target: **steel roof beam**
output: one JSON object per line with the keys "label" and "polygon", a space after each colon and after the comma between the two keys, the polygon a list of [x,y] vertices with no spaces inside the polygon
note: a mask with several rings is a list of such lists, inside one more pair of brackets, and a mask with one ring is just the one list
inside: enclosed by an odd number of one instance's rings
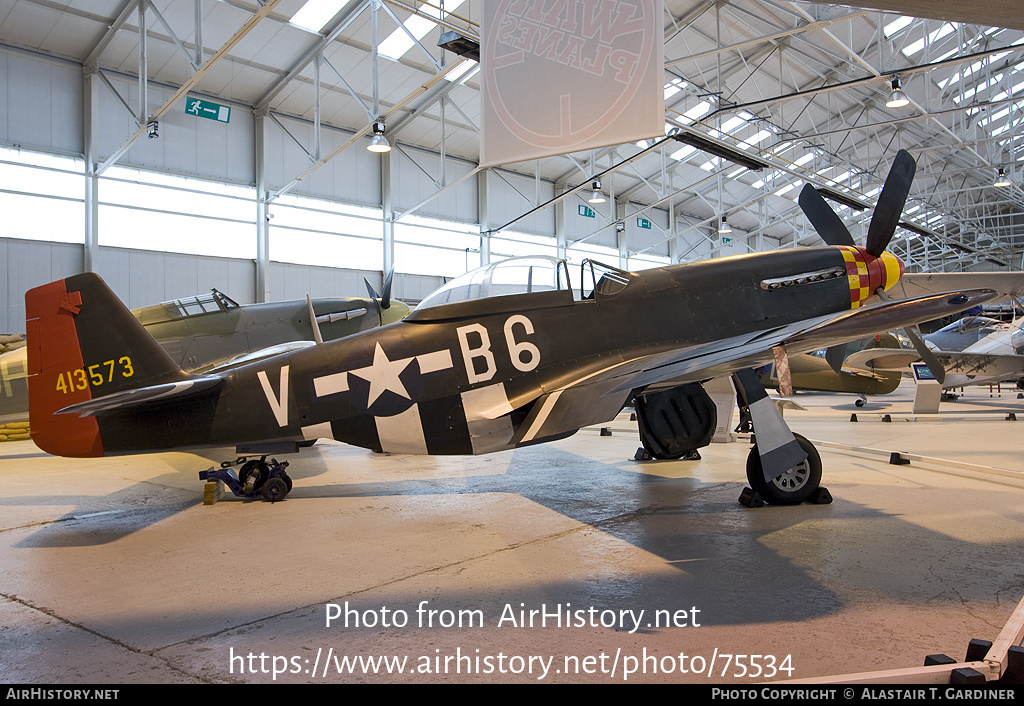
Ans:
{"label": "steel roof beam", "polygon": [[[148,119],[157,120],[161,117],[204,77],[220,60],[281,2],[281,0],[267,0],[259,10],[251,16],[219,50],[197,71],[155,112]],[[143,123],[132,136],[108,157],[96,170],[96,174],[100,175],[116,162],[137,140],[147,133],[147,127]]]}

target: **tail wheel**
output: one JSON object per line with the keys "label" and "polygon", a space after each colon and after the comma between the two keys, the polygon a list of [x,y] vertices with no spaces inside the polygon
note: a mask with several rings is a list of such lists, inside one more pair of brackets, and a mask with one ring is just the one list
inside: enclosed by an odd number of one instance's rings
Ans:
{"label": "tail wheel", "polygon": [[293,482],[289,475],[283,471],[278,474],[278,478],[282,479],[286,485],[287,489],[287,493],[291,491],[293,487]]}
{"label": "tail wheel", "polygon": [[820,485],[822,468],[819,454],[809,440],[798,434],[793,434],[797,441],[808,456],[805,460],[769,481],[765,480],[758,448],[754,445],[748,456],[746,469],[748,482],[768,504],[779,505],[794,505],[807,501]]}

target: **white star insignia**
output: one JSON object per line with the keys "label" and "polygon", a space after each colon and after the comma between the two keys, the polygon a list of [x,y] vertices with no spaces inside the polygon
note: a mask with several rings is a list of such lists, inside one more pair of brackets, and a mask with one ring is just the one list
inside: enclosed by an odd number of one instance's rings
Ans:
{"label": "white star insignia", "polygon": [[399,377],[413,358],[411,357],[392,361],[388,359],[379,342],[377,341],[372,365],[367,367],[349,371],[349,375],[354,375],[369,382],[370,386],[367,407],[371,406],[385,391],[390,391],[407,399],[411,399],[404,385]]}

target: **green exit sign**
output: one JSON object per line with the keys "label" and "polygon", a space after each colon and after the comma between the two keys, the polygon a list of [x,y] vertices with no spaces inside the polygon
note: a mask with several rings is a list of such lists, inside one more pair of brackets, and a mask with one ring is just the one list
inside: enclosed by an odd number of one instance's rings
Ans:
{"label": "green exit sign", "polygon": [[578,207],[578,212],[580,216],[591,218],[595,218],[596,214],[594,210],[584,205],[580,204]]}
{"label": "green exit sign", "polygon": [[645,218],[637,217],[637,226],[642,229],[652,229],[651,221]]}
{"label": "green exit sign", "polygon": [[228,123],[230,118],[231,107],[222,105],[195,97],[191,96],[186,98],[185,112],[196,116],[218,121],[224,123]]}
{"label": "green exit sign", "polygon": [[723,246],[733,247],[732,246],[732,239],[727,237],[722,237],[721,240]]}

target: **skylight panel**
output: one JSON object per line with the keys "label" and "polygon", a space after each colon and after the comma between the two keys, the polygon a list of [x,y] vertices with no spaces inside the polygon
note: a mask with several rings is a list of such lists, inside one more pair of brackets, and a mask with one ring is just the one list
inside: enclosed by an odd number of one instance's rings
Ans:
{"label": "skylight panel", "polygon": [[905,28],[912,22],[914,18],[909,16],[902,16],[897,19],[885,25],[883,30],[886,37],[891,37]]}
{"label": "skylight panel", "polygon": [[350,0],[308,0],[289,20],[290,24],[318,34],[328,22],[347,4]]}
{"label": "skylight panel", "polygon": [[795,161],[794,164],[797,166],[802,166],[814,159],[815,155],[814,153],[807,153]]}
{"label": "skylight panel", "polygon": [[464,76],[468,78],[479,70],[479,63],[472,61],[464,61],[462,65],[445,75],[445,79],[451,82],[457,82]]}
{"label": "skylight panel", "polygon": [[685,160],[696,151],[696,148],[688,145],[675,152],[670,155],[670,158],[675,159],[679,161],[683,161]]}
{"label": "skylight panel", "polygon": [[753,146],[759,144],[768,138],[773,134],[767,130],[761,130],[753,136],[742,141],[742,144],[749,146]]}
{"label": "skylight panel", "polygon": [[679,78],[675,78],[665,85],[664,96],[665,100],[667,100],[672,96],[676,94],[688,86],[688,83]]}
{"label": "skylight panel", "polygon": [[[418,7],[420,14],[411,16],[404,24],[408,32],[399,27],[388,36],[384,41],[379,44],[378,51],[379,55],[396,61],[415,45],[415,41],[408,35],[413,35],[417,41],[422,40],[437,24],[421,14],[438,19],[440,15],[439,9],[427,3],[423,3]],[[452,0],[450,4],[446,6],[446,12],[454,12],[466,0]]]}
{"label": "skylight panel", "polygon": [[[966,90],[953,98],[954,102],[958,104],[963,100],[967,99],[975,95],[980,91],[993,86],[1000,82],[1003,78],[1003,73],[999,73],[987,81],[980,84],[976,85],[971,88]],[[993,100],[999,100],[994,98],[993,98]]]}
{"label": "skylight panel", "polygon": [[[955,29],[954,25],[950,23],[944,23],[939,28],[928,35],[928,41],[933,44],[954,31]],[[924,37],[912,43],[903,49],[903,53],[908,57],[912,58],[914,54],[918,53],[925,47],[925,38]]]}
{"label": "skylight panel", "polygon": [[925,40],[923,37],[905,47],[902,51],[906,56],[911,57],[924,49]]}
{"label": "skylight panel", "polygon": [[708,101],[703,101],[687,111],[683,113],[683,117],[688,118],[690,121],[694,121],[698,120],[711,111],[711,105]]}
{"label": "skylight panel", "polygon": [[739,126],[746,123],[745,119],[739,116],[736,116],[727,121],[720,129],[722,133],[730,133]]}

